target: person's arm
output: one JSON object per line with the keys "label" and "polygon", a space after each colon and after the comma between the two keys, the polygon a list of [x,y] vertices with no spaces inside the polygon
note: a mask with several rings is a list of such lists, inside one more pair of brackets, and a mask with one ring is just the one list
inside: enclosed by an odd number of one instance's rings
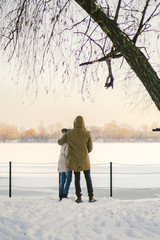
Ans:
{"label": "person's arm", "polygon": [[67,138],[66,133],[63,137],[58,140],[58,144],[61,145],[62,145],[67,142]]}
{"label": "person's arm", "polygon": [[64,153],[64,155],[67,159],[68,155],[68,144],[65,144]]}
{"label": "person's arm", "polygon": [[88,150],[88,152],[91,152],[93,148],[93,143],[91,135],[90,135],[87,146]]}

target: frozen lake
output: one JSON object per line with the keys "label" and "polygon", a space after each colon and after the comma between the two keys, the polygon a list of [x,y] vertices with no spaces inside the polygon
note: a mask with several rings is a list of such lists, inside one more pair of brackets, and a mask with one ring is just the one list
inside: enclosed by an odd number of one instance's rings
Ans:
{"label": "frozen lake", "polygon": [[[126,192],[130,191],[130,196],[135,196],[135,190],[136,192],[136,196],[150,194],[146,189],[150,190],[154,196],[160,196],[159,190],[160,186],[160,168],[159,143],[94,143],[94,148],[90,156],[92,179],[95,190],[99,196],[109,195],[110,177],[110,162],[112,162],[113,180],[113,190],[119,197],[123,191],[123,196],[125,196]],[[45,190],[45,194],[50,194],[54,191],[58,191],[58,181],[57,164],[59,156],[60,148],[59,144],[53,143],[1,143],[0,146],[0,195],[2,196],[8,194],[8,175],[9,162],[12,161],[12,188],[14,195],[20,194],[23,195],[27,191],[33,195],[41,194],[41,192]],[[81,174],[82,187],[86,188],[83,174]],[[74,194],[74,181],[72,181],[71,190]]]}
{"label": "frozen lake", "polygon": [[[90,157],[91,163],[95,164],[99,164],[113,162],[113,163],[142,164],[160,164],[160,158],[159,153],[160,143],[94,143],[94,147],[92,152],[90,153]],[[0,143],[0,163],[5,163],[11,161],[17,163],[57,163],[59,155],[60,150],[60,146],[56,143]]]}

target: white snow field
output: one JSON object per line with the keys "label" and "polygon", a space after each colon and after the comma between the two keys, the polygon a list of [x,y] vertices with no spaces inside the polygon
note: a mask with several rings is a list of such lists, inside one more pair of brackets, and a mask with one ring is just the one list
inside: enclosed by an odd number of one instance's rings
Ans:
{"label": "white snow field", "polygon": [[74,196],[69,199],[64,199],[60,202],[57,201],[57,196],[37,199],[6,199],[0,200],[0,239],[3,240],[77,240],[137,240],[160,240],[160,200],[152,200],[148,199],[144,201],[140,200],[130,201],[122,201],[110,198],[100,198],[96,203],[88,203],[88,198],[84,198],[83,202],[79,204],[74,202]]}
{"label": "white snow field", "polygon": [[[148,143],[140,144],[118,144],[94,143],[94,152],[90,155],[91,159],[91,163],[95,164],[92,168],[92,176],[95,193],[96,203],[88,203],[85,183],[82,176],[83,196],[83,202],[79,204],[75,203],[74,184],[74,180],[70,190],[69,199],[63,199],[60,203],[58,200],[58,174],[33,175],[22,173],[26,171],[43,172],[46,167],[46,171],[56,171],[56,164],[52,170],[50,166],[45,167],[42,163],[57,163],[60,149],[56,144],[0,144],[0,150],[1,154],[0,163],[0,240],[103,240],[160,240],[160,172],[159,143],[153,144]],[[12,160],[13,170],[13,198],[8,198],[8,162]],[[109,175],[104,175],[100,173],[109,171],[109,162],[113,162],[113,171],[115,175],[113,177],[113,198],[109,198]],[[31,167],[28,163],[34,164]],[[107,166],[103,166],[104,162]],[[94,174],[97,170],[98,174]],[[7,188],[3,186],[7,184]],[[38,165],[38,170],[35,169]]]}

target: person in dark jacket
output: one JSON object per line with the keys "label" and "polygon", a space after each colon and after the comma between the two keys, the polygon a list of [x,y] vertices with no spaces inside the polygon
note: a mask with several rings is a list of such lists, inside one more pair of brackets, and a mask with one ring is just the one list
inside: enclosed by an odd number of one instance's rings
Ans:
{"label": "person in dark jacket", "polygon": [[95,201],[93,191],[92,182],[90,174],[90,169],[89,152],[91,152],[93,147],[92,138],[90,132],[88,132],[85,128],[84,120],[82,116],[77,116],[75,120],[74,121],[74,128],[66,133],[63,137],[58,140],[58,144],[61,145],[67,142],[68,144],[68,152],[67,167],[72,170],[74,171],[75,179],[75,185],[76,195],[77,197],[76,202],[78,203],[82,202],[82,196],[80,182],[80,172],[83,171],[85,177],[88,193],[89,198],[89,202],[93,202]]}

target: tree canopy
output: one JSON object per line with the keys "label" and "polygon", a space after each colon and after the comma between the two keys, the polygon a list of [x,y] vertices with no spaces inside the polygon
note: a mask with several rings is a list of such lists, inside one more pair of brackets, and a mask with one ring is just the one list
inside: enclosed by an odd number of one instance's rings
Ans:
{"label": "tree canopy", "polygon": [[[116,71],[120,71],[124,74],[124,69],[129,66],[126,75],[124,79],[132,77],[128,72],[132,71],[140,80],[156,106],[160,111],[160,93],[159,62],[160,46],[159,42],[160,32],[160,5],[159,0],[73,0],[8,0],[0,1],[1,11],[0,38],[2,47],[8,55],[8,59],[11,61],[16,59],[20,75],[27,77],[27,88],[35,83],[36,91],[38,90],[38,82],[44,74],[48,73],[52,80],[51,85],[60,78],[64,84],[74,80],[80,77],[84,80],[80,83],[82,93],[90,90],[88,86],[92,83],[102,81],[104,81],[105,88],[114,87],[114,80],[118,81],[115,76]],[[46,92],[49,90],[45,88]]]}

